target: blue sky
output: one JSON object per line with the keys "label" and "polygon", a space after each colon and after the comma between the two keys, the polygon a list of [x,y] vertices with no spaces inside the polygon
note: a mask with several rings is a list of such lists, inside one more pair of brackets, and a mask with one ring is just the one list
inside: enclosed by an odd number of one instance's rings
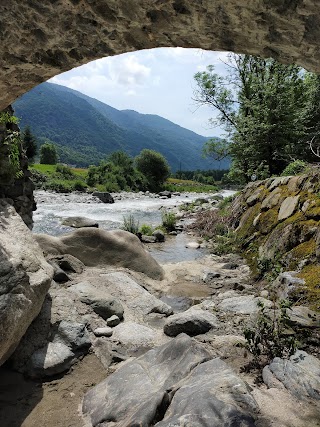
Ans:
{"label": "blue sky", "polygon": [[218,128],[210,128],[208,121],[216,113],[208,107],[198,107],[192,99],[195,83],[193,77],[196,72],[205,70],[207,65],[214,65],[217,73],[225,75],[225,66],[222,61],[226,61],[228,52],[214,52],[197,49],[169,48],[158,48],[103,58],[54,77],[50,81],[74,89],[99,100],[118,109],[131,109],[142,113],[157,114],[197,133],[206,136],[222,136],[223,132]]}

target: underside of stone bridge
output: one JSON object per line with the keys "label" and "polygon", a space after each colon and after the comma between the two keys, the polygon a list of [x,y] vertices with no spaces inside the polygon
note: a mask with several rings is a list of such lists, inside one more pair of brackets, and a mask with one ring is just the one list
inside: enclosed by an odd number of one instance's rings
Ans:
{"label": "underside of stone bridge", "polygon": [[8,1],[2,0],[0,4],[0,56],[1,60],[0,75],[0,110],[6,107],[18,97],[36,85],[62,72],[102,57],[138,50],[160,47],[178,47],[231,51],[273,57],[285,63],[296,63],[311,71],[320,71],[320,14],[318,2],[314,0],[103,0],[14,0]]}

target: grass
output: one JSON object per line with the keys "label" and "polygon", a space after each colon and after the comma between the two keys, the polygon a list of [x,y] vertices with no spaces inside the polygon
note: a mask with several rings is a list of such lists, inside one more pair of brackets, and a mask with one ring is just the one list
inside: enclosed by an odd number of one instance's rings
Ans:
{"label": "grass", "polygon": [[215,192],[219,189],[218,188],[217,186],[204,184],[194,181],[190,180],[184,180],[172,178],[169,178],[164,185],[164,190],[170,191],[173,192],[200,192],[198,193],[205,192]]}

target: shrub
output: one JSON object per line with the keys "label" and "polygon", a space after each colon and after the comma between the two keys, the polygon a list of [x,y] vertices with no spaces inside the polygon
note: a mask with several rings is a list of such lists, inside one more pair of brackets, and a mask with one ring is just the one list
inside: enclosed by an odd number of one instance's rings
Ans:
{"label": "shrub", "polygon": [[124,230],[129,232],[133,234],[137,234],[139,230],[139,221],[135,219],[133,215],[123,216],[123,224],[121,228]]}
{"label": "shrub", "polygon": [[281,175],[284,176],[298,175],[304,173],[306,170],[308,166],[309,165],[305,162],[301,160],[295,160],[295,161],[290,163],[283,171]]}
{"label": "shrub", "polygon": [[82,192],[86,190],[87,189],[87,185],[82,181],[78,180],[73,183],[73,190],[76,191],[82,191]]}
{"label": "shrub", "polygon": [[56,167],[56,173],[62,178],[67,179],[71,179],[75,177],[75,176],[70,167],[66,165],[62,164],[58,164]]}
{"label": "shrub", "polygon": [[145,224],[142,224],[139,230],[143,235],[151,236],[153,232],[153,228],[149,225]]}
{"label": "shrub", "polygon": [[293,354],[294,354],[297,348],[297,343],[293,336],[288,335],[286,332],[289,326],[289,317],[287,313],[287,309],[290,308],[290,303],[285,300],[275,301],[274,300],[272,309],[267,309],[262,302],[259,303],[260,311],[253,327],[244,329],[244,336],[246,340],[245,346],[254,358],[254,363],[255,367],[260,367],[262,362],[261,358],[264,357],[264,364],[266,364],[275,357],[288,358]]}
{"label": "shrub", "polygon": [[70,193],[72,190],[72,188],[70,184],[66,182],[56,180],[52,180],[52,181],[44,183],[43,188],[45,190],[49,190],[54,191],[60,193]]}
{"label": "shrub", "polygon": [[175,214],[171,212],[168,212],[164,210],[162,212],[162,225],[165,229],[167,232],[174,231],[176,226],[177,219]]}

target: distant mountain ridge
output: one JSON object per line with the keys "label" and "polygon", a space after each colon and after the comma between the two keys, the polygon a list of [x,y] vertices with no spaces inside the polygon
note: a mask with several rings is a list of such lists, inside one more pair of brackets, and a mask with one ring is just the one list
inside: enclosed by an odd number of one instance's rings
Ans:
{"label": "distant mountain ridge", "polygon": [[229,165],[228,161],[217,162],[202,158],[202,146],[209,138],[197,134],[157,115],[141,114],[132,110],[118,110],[102,102],[69,88],[51,83],[43,83],[22,96],[13,105],[16,114],[19,118],[21,127],[30,126],[32,131],[42,144],[46,139],[58,145],[60,161],[79,166],[86,166],[97,163],[115,150],[123,150],[131,155],[135,156],[144,148],[152,149],[160,152],[166,157],[173,171],[180,170],[187,170],[226,169]]}

